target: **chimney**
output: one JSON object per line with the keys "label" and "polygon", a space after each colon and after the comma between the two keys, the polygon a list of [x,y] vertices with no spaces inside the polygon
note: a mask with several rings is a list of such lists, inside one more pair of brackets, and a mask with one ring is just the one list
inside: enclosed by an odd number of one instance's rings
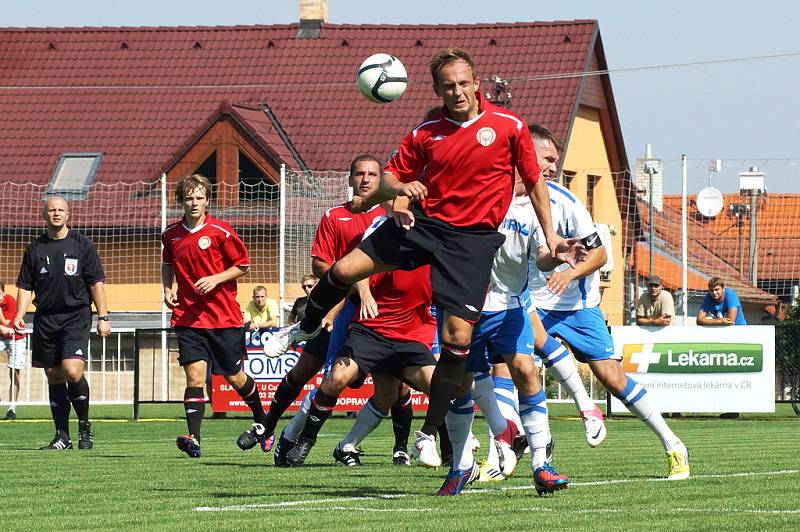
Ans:
{"label": "chimney", "polygon": [[328,11],[327,0],[300,0],[300,21],[297,36],[298,39],[318,39],[323,25],[328,22]]}

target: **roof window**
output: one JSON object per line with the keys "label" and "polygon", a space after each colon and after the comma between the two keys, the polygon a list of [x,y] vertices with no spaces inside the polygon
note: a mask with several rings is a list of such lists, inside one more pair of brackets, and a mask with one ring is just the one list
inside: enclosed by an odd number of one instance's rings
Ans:
{"label": "roof window", "polygon": [[46,195],[59,195],[73,199],[87,199],[89,186],[93,183],[102,159],[102,153],[65,153],[60,156],[49,184]]}

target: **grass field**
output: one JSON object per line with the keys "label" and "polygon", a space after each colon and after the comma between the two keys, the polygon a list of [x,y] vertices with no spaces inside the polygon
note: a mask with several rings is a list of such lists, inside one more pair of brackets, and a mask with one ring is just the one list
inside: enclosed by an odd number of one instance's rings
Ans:
{"label": "grass field", "polygon": [[[145,420],[135,423],[123,419],[131,409],[120,407],[94,407],[95,449],[88,451],[43,452],[34,449],[52,439],[52,426],[46,408],[24,408],[17,422],[0,422],[0,450],[4,471],[0,485],[0,523],[3,530],[32,529],[37,530],[135,528],[158,529],[240,529],[393,530],[420,529],[459,530],[474,529],[711,530],[800,529],[800,460],[797,448],[800,420],[781,404],[777,416],[725,420],[696,417],[669,420],[689,449],[693,478],[680,482],[665,482],[666,460],[656,437],[633,417],[608,420],[609,439],[595,450],[584,444],[581,422],[564,405],[554,405],[551,426],[556,439],[555,464],[572,479],[571,489],[540,498],[532,488],[531,470],[523,463],[514,477],[502,483],[473,484],[458,498],[431,497],[446,472],[390,465],[391,423],[385,422],[365,444],[364,468],[346,468],[334,464],[330,454],[337,440],[350,428],[351,419],[335,418],[326,424],[305,468],[279,469],[272,466],[272,457],[255,450],[244,453],[235,446],[235,438],[249,423],[244,417],[204,421],[203,457],[193,461],[175,449],[174,437],[186,430],[178,404],[143,408]],[[479,417],[475,431],[482,440],[486,425]]]}

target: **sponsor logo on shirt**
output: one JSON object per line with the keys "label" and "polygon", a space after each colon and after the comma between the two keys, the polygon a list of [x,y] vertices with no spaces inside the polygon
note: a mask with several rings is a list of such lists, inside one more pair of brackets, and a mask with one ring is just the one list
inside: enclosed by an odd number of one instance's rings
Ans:
{"label": "sponsor logo on shirt", "polygon": [[476,135],[477,140],[481,145],[485,147],[491,145],[495,141],[496,137],[496,133],[492,128],[488,127],[484,127],[479,130]]}
{"label": "sponsor logo on shirt", "polygon": [[511,218],[505,218],[501,225],[501,229],[504,229],[527,236],[530,234],[530,228],[529,224],[523,223],[515,219]]}
{"label": "sponsor logo on shirt", "polygon": [[201,236],[198,241],[198,245],[200,249],[204,250],[208,249],[211,245],[211,241],[210,237],[206,236]]}

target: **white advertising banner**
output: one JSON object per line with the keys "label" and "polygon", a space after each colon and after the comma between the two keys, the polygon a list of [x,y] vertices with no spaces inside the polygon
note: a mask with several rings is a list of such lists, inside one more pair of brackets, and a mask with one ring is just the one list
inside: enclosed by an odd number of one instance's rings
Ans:
{"label": "white advertising banner", "polygon": [[[662,327],[614,326],[611,330],[616,352],[622,354],[623,369],[646,388],[651,401],[661,412],[775,412],[774,328],[770,326],[728,326],[720,327],[678,326]],[[620,401],[612,397],[611,412],[628,411]]]}

